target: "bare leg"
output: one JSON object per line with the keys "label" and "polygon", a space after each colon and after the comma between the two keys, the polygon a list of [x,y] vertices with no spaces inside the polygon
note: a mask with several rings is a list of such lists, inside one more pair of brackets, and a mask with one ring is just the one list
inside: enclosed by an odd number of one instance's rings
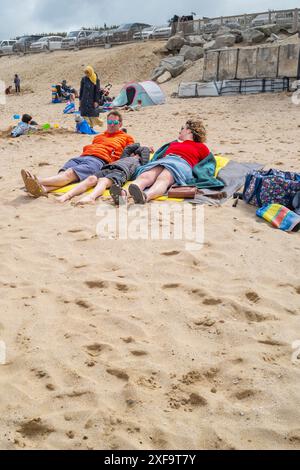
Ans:
{"label": "bare leg", "polygon": [[75,204],[78,205],[82,205],[86,204],[95,203],[96,199],[102,195],[106,189],[110,187],[112,184],[112,180],[111,180],[107,178],[100,178],[96,186],[92,192],[81,199]]}
{"label": "bare leg", "polygon": [[93,187],[97,184],[98,179],[96,176],[92,175],[87,178],[81,182],[65,194],[57,198],[57,202],[64,203],[69,200],[76,196],[86,192],[89,189]]}
{"label": "bare leg", "polygon": [[173,176],[168,170],[164,169],[159,175],[156,180],[155,182],[150,188],[146,195],[147,201],[148,202],[151,200],[163,195],[174,182],[174,178]]}
{"label": "bare leg", "polygon": [[46,187],[53,187],[57,188],[66,186],[67,185],[78,181],[78,178],[76,174],[73,170],[74,169],[68,169],[65,171],[61,172],[58,174],[52,177],[42,178],[38,178],[39,183],[43,186]]}
{"label": "bare leg", "polygon": [[154,168],[139,175],[137,179],[133,182],[136,185],[142,190],[153,185],[159,175],[161,174],[164,169],[162,166],[158,166]]}

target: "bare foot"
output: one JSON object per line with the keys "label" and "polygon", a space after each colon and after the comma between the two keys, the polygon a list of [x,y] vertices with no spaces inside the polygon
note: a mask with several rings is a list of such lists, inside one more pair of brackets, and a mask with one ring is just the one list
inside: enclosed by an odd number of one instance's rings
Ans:
{"label": "bare foot", "polygon": [[62,204],[70,200],[69,196],[67,194],[63,194],[63,195],[56,198],[56,201]]}
{"label": "bare foot", "polygon": [[75,203],[76,206],[81,205],[91,204],[95,204],[95,199],[93,197],[89,196],[86,196],[84,197]]}

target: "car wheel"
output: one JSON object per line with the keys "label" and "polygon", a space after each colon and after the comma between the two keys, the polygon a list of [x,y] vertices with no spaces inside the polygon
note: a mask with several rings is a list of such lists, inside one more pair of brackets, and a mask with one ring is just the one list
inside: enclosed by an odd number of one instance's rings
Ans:
{"label": "car wheel", "polygon": [[149,40],[152,40],[153,39],[153,35],[151,35],[153,34],[149,35]]}

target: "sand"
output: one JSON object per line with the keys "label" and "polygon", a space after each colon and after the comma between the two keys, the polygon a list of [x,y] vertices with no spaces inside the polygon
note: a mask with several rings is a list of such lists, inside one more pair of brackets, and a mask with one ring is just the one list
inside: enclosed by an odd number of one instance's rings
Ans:
{"label": "sand", "polygon": [[[100,217],[95,212],[111,206],[103,200],[96,205],[82,208],[58,204],[53,196],[34,200],[23,193],[20,169],[24,167],[39,175],[51,175],[69,158],[78,154],[91,137],[72,134],[73,117],[62,117],[62,105],[50,105],[51,83],[65,78],[77,87],[85,64],[93,63],[103,82],[113,81],[115,94],[128,79],[146,79],[158,60],[152,51],[162,43],[127,46],[106,51],[99,49],[0,59],[0,77],[6,81],[18,72],[27,93],[9,97],[6,106],[1,106],[1,131],[13,124],[12,114],[30,112],[39,123],[57,123],[68,131],[14,139],[0,138],[0,201],[1,209],[0,232],[0,339],[7,344],[7,364],[0,366],[0,449],[300,449],[300,364],[292,362],[292,343],[300,338],[299,235],[283,233],[257,218],[254,208],[241,203],[234,209],[231,200],[221,208],[205,207],[205,243],[202,251],[187,252],[184,241],[107,240],[96,237],[96,227]],[[171,97],[181,79],[198,79],[201,67],[201,60],[180,78],[165,85],[167,105],[126,114],[124,124],[141,144],[158,146],[175,137],[187,117],[200,115],[207,125],[209,146],[214,153],[220,152],[237,161],[257,161],[271,167],[299,171],[299,106],[293,105],[290,94],[181,100]]]}

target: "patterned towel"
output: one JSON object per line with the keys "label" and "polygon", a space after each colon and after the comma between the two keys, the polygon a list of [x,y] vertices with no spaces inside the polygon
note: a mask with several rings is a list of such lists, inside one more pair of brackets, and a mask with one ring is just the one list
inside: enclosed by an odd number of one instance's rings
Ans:
{"label": "patterned towel", "polygon": [[295,213],[284,206],[279,204],[268,204],[257,210],[256,215],[264,219],[269,222],[275,227],[288,232],[292,231],[296,231],[300,230],[300,216]]}

